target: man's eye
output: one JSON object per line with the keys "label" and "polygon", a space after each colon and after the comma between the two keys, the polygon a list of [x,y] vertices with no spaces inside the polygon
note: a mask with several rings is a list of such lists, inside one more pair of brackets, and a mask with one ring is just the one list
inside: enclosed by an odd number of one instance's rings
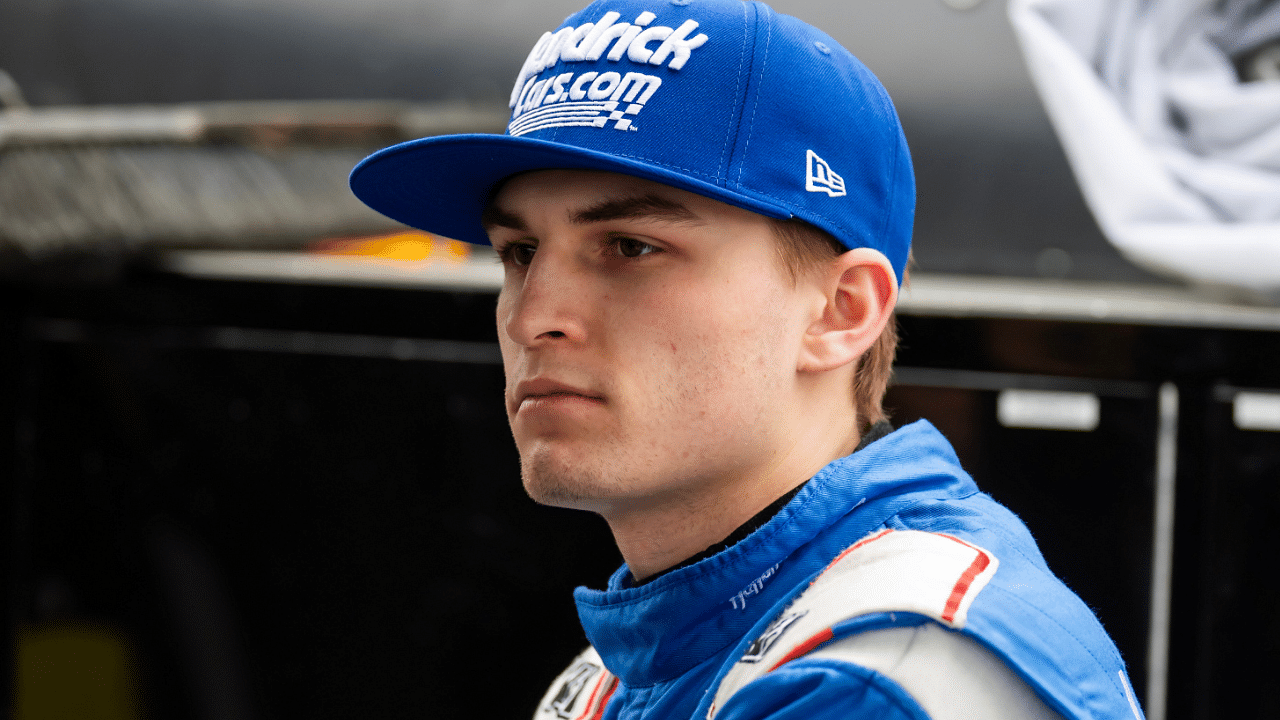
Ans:
{"label": "man's eye", "polygon": [[536,246],[528,243],[514,242],[503,246],[496,251],[503,263],[518,266],[526,266],[530,264],[536,251]]}
{"label": "man's eye", "polygon": [[657,248],[649,244],[636,239],[623,236],[625,237],[614,237],[613,240],[619,254],[624,257],[631,258],[639,257],[656,251]]}

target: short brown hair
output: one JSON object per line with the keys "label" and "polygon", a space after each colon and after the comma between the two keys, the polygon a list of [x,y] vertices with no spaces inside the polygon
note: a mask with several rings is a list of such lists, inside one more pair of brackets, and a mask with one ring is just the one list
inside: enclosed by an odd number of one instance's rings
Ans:
{"label": "short brown hair", "polygon": [[[875,342],[859,359],[856,366],[853,390],[855,409],[861,431],[865,432],[871,425],[888,419],[883,407],[883,399],[887,390],[898,343],[898,332],[895,312]],[[777,241],[778,260],[793,282],[797,282],[802,275],[846,252],[847,248],[828,233],[802,220],[794,218],[786,220],[772,220],[773,233]],[[904,286],[907,280],[904,270]]]}

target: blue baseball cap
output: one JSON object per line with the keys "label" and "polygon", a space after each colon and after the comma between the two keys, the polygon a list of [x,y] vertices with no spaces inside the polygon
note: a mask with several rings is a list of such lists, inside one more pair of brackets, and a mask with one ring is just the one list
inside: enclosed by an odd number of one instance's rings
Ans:
{"label": "blue baseball cap", "polygon": [[543,33],[521,68],[510,98],[511,115],[506,134],[469,134],[428,137],[389,147],[364,159],[351,173],[350,186],[357,197],[374,209],[409,226],[472,243],[489,243],[479,220],[494,188],[504,179],[524,171],[555,168],[610,171],[652,180],[778,219],[799,218],[826,231],[849,248],[870,247],[885,254],[901,282],[909,253],[915,201],[915,184],[907,144],[893,106],[881,83],[861,62],[822,31],[760,3],[737,0],[601,0],[566,19],[558,29]]}

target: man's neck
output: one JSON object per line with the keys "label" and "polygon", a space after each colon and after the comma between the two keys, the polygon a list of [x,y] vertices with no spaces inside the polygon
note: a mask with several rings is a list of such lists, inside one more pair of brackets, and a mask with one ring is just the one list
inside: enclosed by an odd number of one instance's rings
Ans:
{"label": "man's neck", "polygon": [[[641,579],[632,578],[633,586],[645,584],[673,571],[696,563],[730,548],[764,525],[781,511],[804,487],[806,480],[781,496],[764,509],[757,513],[720,541],[709,546],[701,552],[657,573]],[[890,423],[883,420],[872,425],[862,437],[853,452],[858,452],[871,443],[891,433],[894,429]]]}
{"label": "man's neck", "polygon": [[767,495],[743,493],[740,497],[728,497],[726,492],[709,498],[682,498],[658,507],[651,506],[625,513],[609,513],[604,515],[614,536],[615,541],[634,578],[644,580],[675,566],[732,533],[734,529],[765,508],[779,496],[802,484],[808,477],[800,477],[788,486],[769,491]]}
{"label": "man's neck", "polygon": [[[720,459],[718,475],[693,475],[679,482],[669,477],[662,495],[628,498],[600,512],[609,525],[617,545],[634,578],[643,580],[678,564],[724,538],[786,493],[803,484],[829,462],[853,452],[861,438],[859,422],[842,396],[853,385],[849,373],[801,374],[794,398],[762,427],[756,445],[749,450],[750,461],[733,466]],[[706,470],[706,464],[690,457],[690,471]]]}

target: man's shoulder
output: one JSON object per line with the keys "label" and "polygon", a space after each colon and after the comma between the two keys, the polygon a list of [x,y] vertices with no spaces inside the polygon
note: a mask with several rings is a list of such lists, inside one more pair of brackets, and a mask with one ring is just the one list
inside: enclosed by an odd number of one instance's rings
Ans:
{"label": "man's shoulder", "polygon": [[742,688],[730,696],[715,716],[718,720],[775,717],[773,706],[795,703],[795,687],[809,688],[803,701],[813,706],[805,717],[896,717],[936,720],[1062,720],[1062,716],[1047,705],[1031,687],[988,649],[969,637],[930,621],[915,626],[891,627],[852,635],[828,644]]}
{"label": "man's shoulder", "polygon": [[[728,671],[716,691],[715,707],[728,707],[740,691],[768,677],[762,688],[782,681],[807,685],[822,677],[862,687],[867,669],[881,674],[904,658],[884,639],[928,637],[930,650],[918,657],[920,669],[947,667],[950,661],[981,655],[990,662],[961,663],[983,671],[965,681],[976,687],[993,684],[1000,686],[990,696],[992,713],[1002,707],[1029,707],[1040,713],[1026,717],[1087,716],[1101,709],[1104,715],[1140,717],[1118,653],[1091,611],[1035,558],[1034,543],[1017,532],[945,533],[936,528],[949,527],[963,531],[975,519],[949,506],[930,510],[932,531],[887,527],[855,542],[842,552],[780,612]],[[905,677],[908,687],[947,687],[947,679],[922,672]],[[1030,702],[1028,698],[1052,698],[1053,711]],[[874,648],[886,654],[876,662]],[[979,543],[979,538],[993,541],[989,547]],[[947,518],[967,518],[959,523]]]}
{"label": "man's shoulder", "polygon": [[892,627],[916,627],[930,620],[957,631],[966,627],[970,607],[999,569],[999,558],[983,548],[950,535],[912,530],[885,529],[858,540],[838,555],[806,586],[754,641],[725,675],[716,692],[715,707],[721,707],[743,687],[836,641],[865,632]]}

